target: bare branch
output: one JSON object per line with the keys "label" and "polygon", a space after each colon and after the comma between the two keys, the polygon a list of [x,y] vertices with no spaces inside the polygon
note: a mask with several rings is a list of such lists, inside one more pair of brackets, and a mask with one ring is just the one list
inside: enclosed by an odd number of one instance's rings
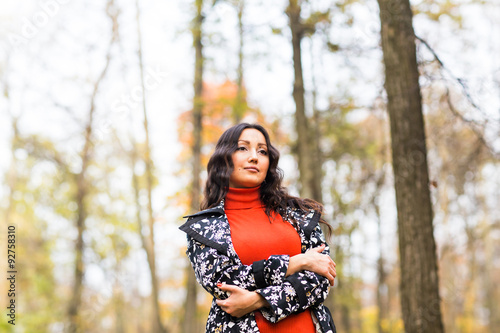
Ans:
{"label": "bare branch", "polygon": [[480,143],[482,143],[495,158],[499,158],[500,157],[500,153],[496,152],[493,147],[491,147],[485,139],[483,133],[475,126],[473,125],[478,125],[477,123],[471,120],[465,119],[465,118],[461,113],[456,110],[451,100],[451,97],[450,92],[448,87],[446,87],[446,96],[448,105],[451,112],[462,121],[467,124],[468,124],[468,126],[473,132],[477,137]]}
{"label": "bare branch", "polygon": [[[498,158],[500,157],[500,152],[496,152],[494,148],[488,143],[484,137],[484,131],[489,119],[486,119],[484,123],[480,123],[472,119],[468,119],[454,107],[451,97],[449,87],[446,87],[446,98],[450,111],[470,128],[477,137],[479,141],[484,145],[493,157]],[[441,68],[461,86],[464,95],[471,106],[482,113],[484,116],[484,113],[478,105],[473,100],[463,79],[454,76],[448,68],[444,64],[435,51],[424,39],[415,35],[415,38],[421,42],[431,53]]]}
{"label": "bare branch", "polygon": [[431,52],[435,59],[439,64],[441,68],[445,71],[456,81],[457,81],[462,88],[462,90],[469,103],[476,109],[482,112],[483,112],[479,106],[474,102],[463,79],[457,77],[453,75],[449,69],[445,66],[443,62],[439,57],[432,47],[422,38],[416,35],[415,36],[416,40],[417,39],[426,46],[429,51]]}

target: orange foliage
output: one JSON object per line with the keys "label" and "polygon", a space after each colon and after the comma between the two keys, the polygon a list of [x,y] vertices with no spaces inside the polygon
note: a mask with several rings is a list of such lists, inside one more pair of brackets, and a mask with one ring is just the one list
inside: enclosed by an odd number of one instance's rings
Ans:
{"label": "orange foliage", "polygon": [[[215,146],[217,140],[226,129],[235,124],[235,120],[234,109],[237,102],[238,85],[230,80],[227,80],[221,84],[213,84],[205,82],[203,85],[202,104],[203,102],[202,135],[202,165],[206,165],[211,154]],[[193,137],[192,110],[188,110],[180,114],[178,121],[178,134],[179,140],[183,146],[179,160],[185,163],[191,156],[191,149],[193,142]],[[252,108],[247,105],[244,97],[243,102],[245,111],[243,115],[242,122],[260,123],[267,128],[273,133],[278,129],[276,122],[273,124],[267,121],[261,111],[257,108]],[[246,92],[243,92],[243,96],[246,97]]]}
{"label": "orange foliage", "polygon": [[[201,158],[202,170],[206,170],[206,166],[218,139],[223,132],[230,127],[235,124],[235,107],[238,102],[237,96],[238,90],[237,84],[229,80],[227,80],[221,84],[215,84],[204,82],[203,86],[202,101],[203,105],[202,130],[202,156]],[[178,160],[188,167],[179,171],[180,175],[190,171],[190,160],[192,155],[193,135],[192,110],[187,110],[179,115],[178,120],[178,137],[182,147]],[[270,133],[271,137],[283,144],[289,143],[288,135],[280,131],[278,121],[268,121],[261,111],[257,108],[250,108],[246,102],[246,91],[243,91],[243,101],[239,108],[245,110],[242,116],[241,122],[258,123],[264,126]],[[189,202],[187,191],[181,202],[185,203]],[[202,178],[205,176],[202,171]]]}

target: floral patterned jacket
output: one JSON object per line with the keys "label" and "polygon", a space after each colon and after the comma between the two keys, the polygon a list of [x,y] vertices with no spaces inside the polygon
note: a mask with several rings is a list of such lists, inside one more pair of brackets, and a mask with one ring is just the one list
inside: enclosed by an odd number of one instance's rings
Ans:
{"label": "floral patterned jacket", "polygon": [[[329,281],[324,277],[309,271],[301,271],[285,278],[289,260],[289,255],[272,255],[268,259],[255,262],[251,265],[243,265],[234,249],[231,238],[229,222],[224,211],[224,200],[218,206],[187,216],[188,220],[179,228],[187,234],[188,246],[187,253],[195,272],[198,283],[214,297],[206,325],[206,332],[214,333],[239,332],[259,332],[253,312],[240,318],[232,317],[221,309],[216,303],[215,299],[224,299],[229,296],[217,287],[217,283],[225,283],[235,285],[250,291],[256,291],[266,299],[271,307],[259,309],[264,317],[271,322],[278,322],[291,314],[300,312],[310,308],[317,332],[326,333],[336,333],[330,310],[322,304],[328,294],[329,288]],[[325,242],[319,223],[320,214],[312,210],[307,212],[296,209],[289,209],[287,214],[292,214],[297,222],[295,227],[300,237],[302,252],[320,245]],[[323,253],[328,254],[329,250],[328,245]]]}

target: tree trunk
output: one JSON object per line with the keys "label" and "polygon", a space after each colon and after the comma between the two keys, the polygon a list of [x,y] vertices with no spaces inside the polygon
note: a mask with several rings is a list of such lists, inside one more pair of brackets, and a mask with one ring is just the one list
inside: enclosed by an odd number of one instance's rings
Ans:
{"label": "tree trunk", "polygon": [[[115,278],[113,292],[113,303],[115,307],[115,333],[126,333],[125,302],[122,287],[120,283],[119,279]],[[115,254],[115,258],[117,261],[116,270],[116,274],[122,274],[121,262],[122,264],[121,256]],[[119,250],[115,246],[115,251]]]}
{"label": "tree trunk", "polygon": [[76,221],[77,233],[77,237],[75,245],[75,262],[74,281],[72,295],[68,308],[69,322],[69,333],[80,332],[80,321],[78,317],[78,313],[80,309],[83,284],[83,273],[84,269],[83,254],[84,249],[83,234],[85,230],[85,222],[87,215],[87,210],[85,201],[88,191],[87,187],[86,172],[90,161],[91,149],[92,122],[95,109],[94,99],[98,89],[100,81],[103,78],[109,63],[109,56],[106,65],[94,87],[94,93],[92,97],[91,106],[89,112],[87,125],[85,131],[85,142],[81,154],[81,169],[79,173],[75,175],[75,179],[77,191],[75,200],[77,204],[77,216]]}
{"label": "tree trunk", "polygon": [[[317,87],[315,77],[315,71],[314,64],[314,59],[311,63],[312,98],[313,117],[311,120],[312,130],[310,134],[311,138],[312,153],[310,154],[312,171],[312,193],[314,193],[313,198],[321,203],[323,202],[322,193],[323,172],[322,167],[324,162],[323,155],[320,144],[321,137],[320,118],[320,113],[316,106],[317,104]],[[313,40],[311,37],[310,42],[310,54],[312,60],[313,58]]]}
{"label": "tree trunk", "polygon": [[142,246],[146,253],[148,261],[148,266],[150,262],[149,247],[147,238],[144,234],[143,221],[142,223],[141,210],[142,210],[140,202],[140,190],[139,179],[134,169],[136,164],[139,159],[138,152],[138,148],[134,138],[130,135],[133,147],[131,153],[131,158],[130,158],[132,174],[132,181],[134,193],[134,198],[136,209],[136,220],[138,231],[141,241]]}
{"label": "tree trunk", "polygon": [[[86,168],[89,155],[87,153],[89,145],[87,139],[86,140],[84,150],[84,154],[82,154],[82,168],[80,172],[76,177],[77,192],[76,196],[77,208],[77,217],[76,221],[77,233],[77,237],[75,245],[75,266],[72,296],[68,309],[69,321],[69,333],[79,332],[80,322],[78,315],[80,309],[81,301],[83,278],[83,252],[84,248],[83,239],[83,234],[85,227],[85,221],[87,213],[85,205],[85,198],[87,193],[85,181]],[[89,125],[88,129],[92,129]]]}
{"label": "tree trunk", "polygon": [[[494,273],[499,271],[490,264],[494,261],[496,255],[494,250],[497,245],[496,241],[489,237],[486,237],[481,240],[485,243],[486,259],[482,264],[483,268],[482,273],[484,281],[483,283],[486,295],[485,306],[489,311],[489,325],[490,332],[495,332],[500,326],[500,310],[498,306],[498,301],[500,298],[500,292],[496,283],[498,275]],[[490,234],[486,233],[483,237]]]}
{"label": "tree trunk", "polygon": [[154,232],[154,217],[152,203],[153,172],[152,167],[151,149],[149,139],[149,129],[146,102],[146,97],[144,77],[144,70],[142,52],[142,42],[140,24],[140,12],[139,1],[136,0],[136,14],[138,41],[138,55],[142,93],[143,121],[145,136],[145,154],[144,158],[147,196],[148,227],[149,231],[147,240],[143,244],[146,251],[150,272],[150,276],[152,288],[152,332],[157,333],[165,333],[166,331],[161,321],[160,306],[158,297],[159,293],[159,288],[156,273],[156,266]]}
{"label": "tree trunk", "polygon": [[238,17],[239,46],[238,53],[237,84],[237,90],[236,99],[233,110],[233,116],[235,124],[240,123],[245,111],[244,107],[245,103],[246,105],[245,100],[243,82],[243,63],[244,57],[243,53],[244,39],[244,30],[242,18],[243,18],[244,6],[244,0],[241,0],[237,3]]}
{"label": "tree trunk", "polygon": [[346,304],[342,304],[340,307],[341,309],[340,314],[341,312],[341,320],[342,326],[345,332],[350,332],[352,331],[352,327],[350,317],[350,312],[351,308],[347,305]]}
{"label": "tree trunk", "polygon": [[[192,32],[195,51],[194,91],[193,106],[193,133],[194,137],[193,144],[192,184],[191,193],[191,211],[197,211],[200,207],[200,193],[201,151],[202,115],[203,103],[202,99],[203,79],[203,70],[204,60],[203,55],[202,32],[203,15],[202,14],[203,0],[196,0],[196,15]],[[191,265],[188,264],[186,269],[187,277],[187,293],[184,305],[184,315],[181,327],[183,333],[191,333],[198,332],[197,311],[197,283]]]}
{"label": "tree trunk", "polygon": [[[9,168],[7,172],[7,176],[5,182],[9,191],[8,203],[5,212],[5,223],[11,223],[11,215],[14,210],[14,201],[13,194],[16,189],[18,181],[18,170],[17,168],[18,160],[15,154],[16,143],[20,138],[18,127],[18,118],[12,115],[12,123],[13,137],[11,145],[11,162]],[[8,89],[6,84],[5,91],[7,97],[8,95]]]}
{"label": "tree trunk", "polygon": [[83,285],[83,274],[84,270],[83,253],[84,249],[83,234],[85,230],[85,221],[87,216],[86,199],[88,192],[86,175],[88,166],[91,158],[93,126],[93,119],[95,111],[95,102],[101,83],[107,72],[111,59],[111,50],[118,36],[117,31],[117,12],[114,8],[114,0],[109,0],[107,4],[107,13],[112,22],[112,37],[107,52],[106,61],[105,65],[95,83],[91,97],[87,123],[84,134],[84,145],[80,154],[81,160],[81,168],[79,173],[75,175],[76,193],[75,200],[77,204],[76,221],[77,233],[77,237],[75,245],[75,264],[74,279],[72,295],[68,308],[68,314],[69,322],[67,331],[70,333],[80,332],[82,328],[81,321],[78,315],[80,310]]}
{"label": "tree trunk", "polygon": [[383,256],[383,251],[382,246],[383,242],[382,233],[382,223],[380,213],[380,208],[376,200],[376,199],[380,193],[380,189],[383,182],[384,177],[383,173],[377,181],[376,194],[372,199],[372,204],[375,210],[377,219],[377,232],[379,248],[379,257],[377,261],[377,291],[376,295],[377,297],[377,303],[378,311],[377,322],[378,332],[380,333],[384,332],[382,325],[382,322],[387,318],[388,302],[387,293],[388,289],[386,284],[386,280],[387,274],[384,267],[385,260]]}
{"label": "tree trunk", "polygon": [[424,332],[428,333],[444,331],[441,316],[436,249],[433,233],[433,215],[430,197],[424,122],[422,111],[418,69],[416,59],[415,37],[412,25],[412,14],[409,0],[378,0],[380,11],[382,44],[386,78],[385,87],[388,98],[388,110],[390,119],[392,154],[397,207],[401,276],[401,304],[404,323],[406,332]]}
{"label": "tree trunk", "polygon": [[297,146],[298,166],[300,174],[300,195],[303,197],[317,199],[319,195],[314,192],[314,185],[312,161],[311,156],[312,154],[309,135],[308,120],[305,110],[305,104],[303,74],[301,59],[301,41],[303,37],[304,28],[300,20],[301,8],[297,0],[290,0],[286,13],[289,17],[289,21],[292,37],[293,60],[294,70],[294,81],[293,96],[296,107],[295,117],[295,121],[297,136]]}

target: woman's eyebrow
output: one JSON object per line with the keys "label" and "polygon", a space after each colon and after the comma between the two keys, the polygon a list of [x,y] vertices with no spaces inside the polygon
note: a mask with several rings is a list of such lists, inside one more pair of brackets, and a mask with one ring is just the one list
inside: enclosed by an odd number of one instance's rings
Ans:
{"label": "woman's eyebrow", "polygon": [[[238,140],[238,143],[241,142],[248,144],[250,144],[250,142],[246,140]],[[267,148],[267,144],[265,143],[258,143],[258,146],[266,146]]]}

